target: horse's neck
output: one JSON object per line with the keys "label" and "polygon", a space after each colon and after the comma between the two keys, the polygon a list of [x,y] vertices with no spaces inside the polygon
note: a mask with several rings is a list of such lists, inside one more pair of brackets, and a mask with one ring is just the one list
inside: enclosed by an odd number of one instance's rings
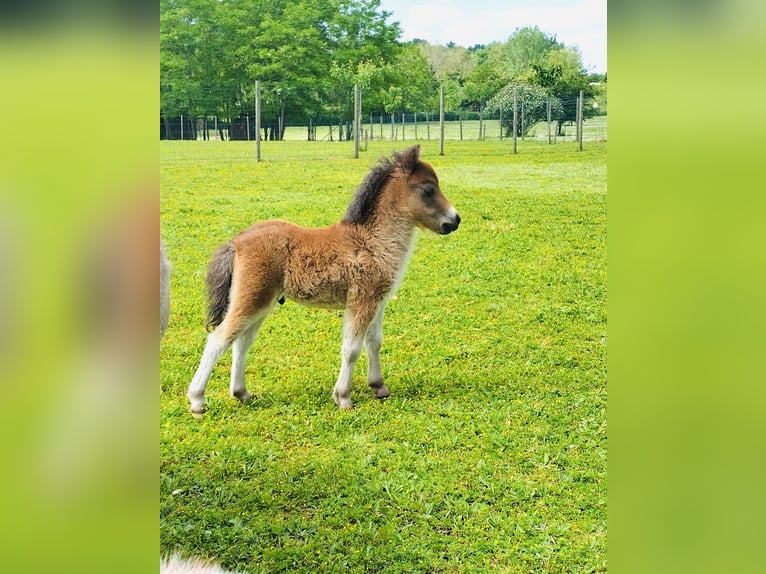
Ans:
{"label": "horse's neck", "polygon": [[369,226],[370,242],[374,244],[376,249],[385,253],[389,256],[399,260],[404,259],[408,259],[411,253],[415,238],[416,230],[413,223],[403,216],[399,218],[374,218]]}

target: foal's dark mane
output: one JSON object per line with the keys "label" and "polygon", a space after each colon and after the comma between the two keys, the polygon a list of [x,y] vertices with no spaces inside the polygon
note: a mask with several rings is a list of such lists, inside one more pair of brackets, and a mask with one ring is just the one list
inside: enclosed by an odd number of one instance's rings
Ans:
{"label": "foal's dark mane", "polygon": [[378,165],[373,167],[358,187],[352,199],[342,220],[346,223],[363,224],[367,222],[375,209],[378,197],[383,189],[387,180],[391,175],[400,160],[401,154],[395,152],[393,161],[386,157],[381,158]]}

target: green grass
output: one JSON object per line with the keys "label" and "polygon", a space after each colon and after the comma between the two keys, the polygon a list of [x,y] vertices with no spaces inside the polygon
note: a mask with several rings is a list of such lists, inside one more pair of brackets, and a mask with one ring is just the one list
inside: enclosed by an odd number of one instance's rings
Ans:
{"label": "green grass", "polygon": [[399,291],[387,308],[381,360],[391,399],[379,402],[365,386],[365,358],[360,359],[354,378],[353,411],[337,411],[330,395],[340,361],[341,313],[285,303],[267,321],[249,354],[246,379],[257,400],[245,406],[228,397],[229,353],[218,363],[207,389],[208,410],[201,422],[190,417],[184,395],[205,346],[203,273],[213,249],[255,220],[278,217],[313,226],[333,223],[342,216],[351,193],[375,160],[392,149],[391,143],[375,144],[359,160],[348,159],[350,146],[279,143],[279,160],[257,164],[249,160],[191,161],[199,142],[162,142],[161,183],[161,224],[173,264],[171,321],[161,348],[161,446],[160,499],[161,551],[205,556],[226,566],[252,572],[606,572],[606,143],[589,143],[581,153],[573,143],[546,144],[527,142],[512,156],[509,142],[451,142],[440,157],[437,142],[424,142],[422,156],[436,168],[445,192],[464,220],[456,233],[443,237],[423,232]]}

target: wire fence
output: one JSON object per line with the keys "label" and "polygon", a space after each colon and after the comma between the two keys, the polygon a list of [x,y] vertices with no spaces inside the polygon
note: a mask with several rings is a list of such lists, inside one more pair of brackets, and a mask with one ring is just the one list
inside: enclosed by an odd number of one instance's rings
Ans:
{"label": "wire fence", "polygon": [[[336,106],[338,113],[313,114],[300,106],[267,106],[265,111],[253,101],[252,111],[240,109],[238,117],[180,114],[174,117],[160,116],[160,160],[193,159],[211,160],[252,156],[257,161],[277,158],[284,145],[301,146],[307,158],[313,156],[311,147],[320,142],[336,144],[340,155],[366,150],[372,142],[397,142],[414,143],[428,141],[440,142],[442,146],[445,141],[514,140],[514,151],[517,142],[526,140],[551,143],[607,141],[607,116],[604,110],[599,110],[586,119],[580,110],[575,121],[559,116],[540,118],[540,109],[535,113],[525,112],[523,104],[517,107],[514,119],[513,110],[472,108],[424,110],[419,112],[364,111],[363,100],[355,102],[352,95],[350,105]],[[562,102],[580,108],[585,102]],[[598,107],[598,102],[587,102],[591,106]],[[250,142],[245,147],[235,142]],[[176,145],[184,143],[183,151]]]}

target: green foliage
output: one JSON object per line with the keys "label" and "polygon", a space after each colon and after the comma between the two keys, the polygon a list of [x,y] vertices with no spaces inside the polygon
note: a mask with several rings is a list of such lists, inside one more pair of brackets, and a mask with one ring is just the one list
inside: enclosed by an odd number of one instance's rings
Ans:
{"label": "green foliage", "polygon": [[450,47],[438,45],[432,45],[425,41],[419,41],[417,44],[419,49],[428,62],[432,69],[435,79],[440,82],[452,79],[457,80],[463,80],[475,67],[475,62],[476,58],[465,48],[454,45]]}
{"label": "green foliage", "polygon": [[[547,114],[549,97],[547,91],[540,87],[519,82],[514,82],[501,89],[487,104],[487,111],[491,113],[503,109],[503,125],[507,135],[511,135],[513,130],[513,117],[514,93],[516,93],[518,115],[517,122],[517,136],[528,133],[529,129],[533,127],[535,123],[547,120]],[[555,120],[563,116],[563,108],[558,98],[551,97],[551,119]]]}
{"label": "green foliage", "polygon": [[504,60],[511,76],[517,79],[524,76],[551,51],[560,48],[561,44],[557,42],[555,36],[549,36],[537,27],[523,27],[515,30],[504,46]]}
{"label": "green foliage", "polygon": [[[238,116],[252,111],[255,79],[261,80],[265,124],[272,117],[293,113],[306,117],[327,113],[347,113],[348,87],[366,66],[374,71],[394,62],[400,50],[398,25],[386,23],[388,12],[378,10],[379,0],[245,0],[231,1],[205,0],[161,0],[160,42],[161,56],[161,112],[168,117],[180,114]],[[365,73],[364,78],[373,88],[370,93],[378,93],[383,75],[379,73]]]}
{"label": "green foliage", "polygon": [[421,52],[418,46],[414,44],[407,44],[403,48],[395,64],[397,72],[397,83],[400,87],[402,99],[401,103],[404,111],[418,111],[426,109],[438,109],[438,87],[428,62]]}
{"label": "green foliage", "polygon": [[[561,100],[563,112],[559,119],[559,126],[567,121],[575,121],[577,101],[581,90],[586,98],[593,96],[593,90],[586,72],[582,66],[580,55],[576,50],[562,47],[547,52],[543,61],[535,69],[538,81],[554,95]],[[588,118],[595,114],[592,107],[583,106],[583,118]]]}
{"label": "green foliage", "polygon": [[[576,119],[576,100],[581,89],[592,103],[598,101],[592,83],[582,66],[580,54],[534,26],[516,29],[507,41],[467,49],[453,44],[438,46],[421,40],[401,44],[399,24],[386,22],[391,14],[380,10],[380,0],[161,0],[161,86],[161,112],[165,117],[215,115],[231,118],[253,113],[254,80],[261,80],[262,125],[279,126],[275,138],[282,139],[287,124],[328,116],[338,121],[349,121],[353,115],[352,87],[356,83],[363,88],[363,113],[419,112],[438,109],[438,85],[444,85],[447,109],[497,107],[513,87],[526,86],[523,93],[530,94],[530,119],[541,119],[536,85],[555,98],[553,111],[560,133],[564,123]],[[590,104],[584,110],[586,118],[604,111]]]}
{"label": "green foliage", "polygon": [[507,84],[509,77],[502,68],[499,68],[489,63],[485,63],[477,66],[466,79],[464,85],[464,103],[470,106],[481,106]]}
{"label": "green foliage", "polygon": [[[363,357],[355,374],[354,410],[338,412],[330,396],[339,363],[341,320],[339,312],[304,308],[289,301],[267,320],[249,356],[245,378],[258,399],[242,406],[228,397],[229,354],[216,366],[208,390],[209,411],[201,422],[192,418],[183,396],[205,346],[203,277],[209,256],[218,245],[256,220],[278,217],[317,227],[339,220],[351,194],[378,156],[391,153],[391,142],[371,144],[365,160],[351,160],[342,145],[316,142],[310,146],[276,142],[282,161],[259,163],[248,160],[187,161],[182,157],[161,164],[161,226],[173,264],[171,321],[161,348],[160,550],[204,556],[246,572],[606,572],[606,144],[590,144],[580,153],[573,144],[525,144],[512,156],[507,142],[449,142],[445,156],[437,155],[437,142],[423,142],[422,156],[434,165],[445,192],[464,218],[459,231],[446,237],[422,233],[399,292],[389,305],[384,325],[383,370],[393,397],[381,403],[366,389]],[[197,142],[160,142],[193,153]]]}

